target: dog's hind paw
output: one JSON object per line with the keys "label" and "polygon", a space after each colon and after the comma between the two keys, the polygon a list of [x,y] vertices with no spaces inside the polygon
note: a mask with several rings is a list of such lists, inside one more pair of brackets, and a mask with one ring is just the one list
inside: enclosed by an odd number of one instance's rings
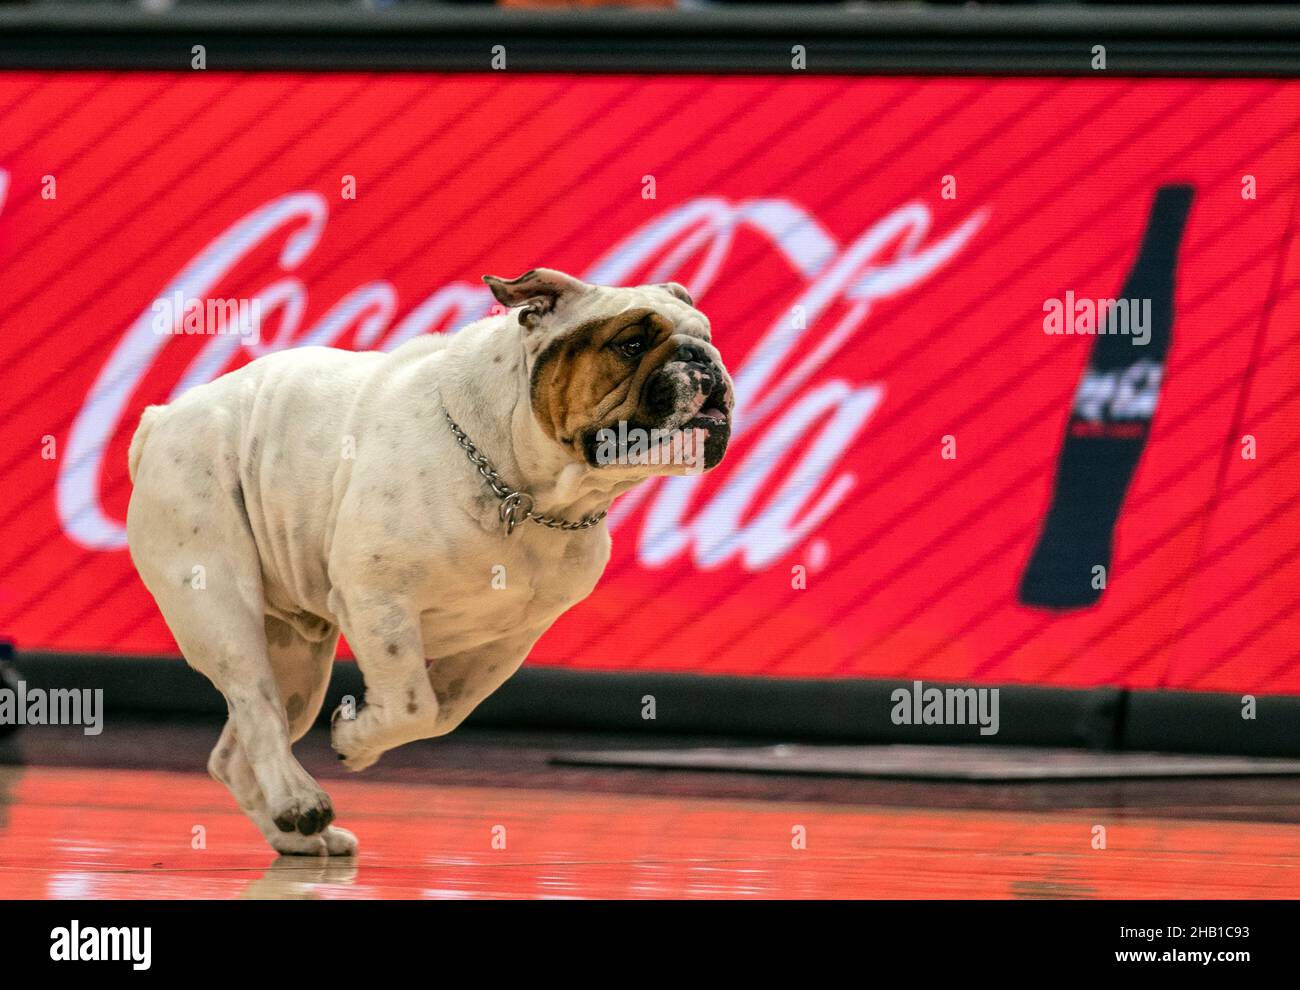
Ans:
{"label": "dog's hind paw", "polygon": [[354,834],[347,830],[336,826],[329,826],[317,835],[302,835],[296,832],[286,833],[278,833],[269,839],[271,846],[282,855],[305,856],[354,856],[359,846]]}
{"label": "dog's hind paw", "polygon": [[278,830],[282,833],[297,833],[304,836],[312,836],[323,831],[333,821],[334,813],[329,797],[318,787],[305,794],[291,797],[279,808],[272,808],[271,817]]}
{"label": "dog's hind paw", "polygon": [[337,826],[329,826],[321,834],[330,856],[354,856],[358,849],[358,842],[356,836],[348,830]]}
{"label": "dog's hind paw", "polygon": [[302,856],[328,856],[328,848],[325,840],[322,835],[303,836],[295,832],[279,833],[269,838],[270,845],[281,855]]}

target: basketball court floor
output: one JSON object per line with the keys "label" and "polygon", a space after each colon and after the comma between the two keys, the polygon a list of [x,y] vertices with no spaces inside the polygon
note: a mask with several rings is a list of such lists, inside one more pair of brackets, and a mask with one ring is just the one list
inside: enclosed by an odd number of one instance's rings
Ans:
{"label": "basketball court floor", "polygon": [[[299,744],[300,758],[333,796],[338,823],[358,833],[362,849],[355,859],[276,858],[220,785],[201,772],[218,725],[153,723],[118,728],[92,741],[74,730],[40,729],[0,742],[0,898],[1300,898],[1300,777],[987,783],[556,765],[551,758],[565,750],[646,747],[646,739],[470,731],[391,753],[360,777],[341,772],[321,730]],[[700,744],[702,740],[656,740],[655,746]]]}

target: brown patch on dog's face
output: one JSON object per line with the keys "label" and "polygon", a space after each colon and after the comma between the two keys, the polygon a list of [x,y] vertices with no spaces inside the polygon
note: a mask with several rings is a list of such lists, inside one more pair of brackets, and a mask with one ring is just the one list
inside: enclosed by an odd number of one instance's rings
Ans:
{"label": "brown patch on dog's face", "polygon": [[[711,341],[707,322],[697,310],[675,303],[659,308],[638,304],[612,315],[589,317],[570,330],[562,330],[543,347],[533,364],[529,383],[534,416],[546,434],[594,467],[629,462],[621,456],[629,447],[626,437],[670,437],[685,430],[704,443],[698,455],[705,470],[720,462],[730,434],[730,413],[734,402],[731,382]],[[653,287],[680,302],[690,300],[682,288]],[[622,445],[611,460],[610,435]],[[645,289],[635,291],[643,298],[651,293]]]}
{"label": "brown patch on dog's face", "polygon": [[596,419],[620,413],[630,415],[641,385],[653,367],[647,361],[636,359],[635,350],[643,355],[653,352],[670,331],[662,317],[657,317],[653,310],[640,308],[610,317],[589,320],[549,343],[536,360],[531,377],[531,395],[535,414],[544,431],[555,441],[571,446],[576,436]]}

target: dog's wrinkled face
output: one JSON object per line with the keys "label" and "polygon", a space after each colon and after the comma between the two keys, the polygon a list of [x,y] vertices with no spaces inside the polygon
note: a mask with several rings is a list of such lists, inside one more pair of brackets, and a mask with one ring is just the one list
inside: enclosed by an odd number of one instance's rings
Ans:
{"label": "dog's wrinkled face", "polygon": [[688,292],[677,283],[626,288],[592,286],[556,270],[536,269],[508,282],[490,275],[484,278],[501,304],[517,308],[525,342],[531,402],[536,419],[547,435],[593,467],[633,466],[654,473],[682,473],[709,469],[720,463],[729,439],[734,398],[733,384],[711,339],[708,319],[694,307]]}

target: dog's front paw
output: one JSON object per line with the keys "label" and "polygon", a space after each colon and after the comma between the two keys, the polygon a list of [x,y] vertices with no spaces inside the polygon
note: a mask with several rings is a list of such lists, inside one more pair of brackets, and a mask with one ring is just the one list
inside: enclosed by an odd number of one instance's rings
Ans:
{"label": "dog's front paw", "polygon": [[271,808],[271,817],[280,833],[297,833],[302,836],[312,837],[326,828],[332,822],[334,814],[331,802],[327,794],[318,787],[293,795]]}
{"label": "dog's front paw", "polygon": [[335,747],[339,759],[347,770],[355,773],[366,769],[377,762],[382,753],[376,751],[360,750],[352,752],[341,750]]}

